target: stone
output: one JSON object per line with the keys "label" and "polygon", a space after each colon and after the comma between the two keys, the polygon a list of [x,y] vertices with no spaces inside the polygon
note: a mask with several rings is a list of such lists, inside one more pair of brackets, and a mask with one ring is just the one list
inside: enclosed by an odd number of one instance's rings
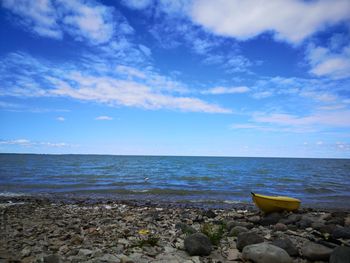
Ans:
{"label": "stone", "polygon": [[350,216],[347,216],[344,220],[344,226],[346,227],[350,227]]}
{"label": "stone", "polygon": [[227,254],[227,260],[231,261],[239,259],[240,253],[238,249],[228,249]]}
{"label": "stone", "polygon": [[237,236],[241,233],[250,231],[245,227],[240,226],[236,226],[234,227],[233,227],[229,233],[229,236]]}
{"label": "stone", "polygon": [[240,233],[237,238],[237,248],[241,251],[245,246],[255,244],[264,242],[264,238],[254,232],[242,232],[244,233]]}
{"label": "stone", "polygon": [[303,216],[299,222],[298,221],[296,225],[300,228],[303,229],[309,228],[307,227],[311,227],[312,223],[314,223],[314,221],[310,218],[306,216]]}
{"label": "stone", "polygon": [[78,253],[78,256],[82,256],[87,257],[91,255],[92,255],[93,251],[88,249],[80,249]]}
{"label": "stone", "polygon": [[203,215],[204,216],[208,217],[209,218],[215,218],[217,216],[215,212],[212,210],[208,210],[204,212]]}
{"label": "stone", "polygon": [[329,263],[350,263],[350,247],[347,247],[342,246],[335,248],[331,254],[330,257]]}
{"label": "stone", "polygon": [[[102,262],[100,261],[104,262],[113,263],[121,261],[117,256],[110,254],[106,254],[101,257],[97,259],[99,259],[99,262]],[[131,263],[134,261],[122,261],[125,262]]]}
{"label": "stone", "polygon": [[277,223],[274,227],[274,230],[277,231],[284,231],[288,230],[288,228],[285,224],[281,223]]}
{"label": "stone", "polygon": [[337,227],[333,230],[332,235],[332,237],[337,239],[340,238],[346,239],[350,239],[350,227]]}
{"label": "stone", "polygon": [[299,254],[298,250],[297,248],[289,238],[285,237],[283,238],[279,238],[273,241],[272,244],[283,249],[291,256],[298,256]]}
{"label": "stone", "polygon": [[274,225],[279,222],[280,219],[282,219],[282,215],[279,213],[275,212],[273,213],[272,213],[265,215],[266,216],[262,218],[259,223],[261,224],[259,225],[265,226]]}
{"label": "stone", "polygon": [[250,260],[256,263],[292,263],[292,259],[291,258],[286,251],[281,248],[275,246],[267,243],[261,243],[259,244],[255,244],[247,246],[243,249],[242,256],[243,259]]}
{"label": "stone", "polygon": [[53,254],[51,255],[45,256],[43,261],[45,262],[43,263],[59,263],[61,262],[60,258],[57,254]]}
{"label": "stone", "polygon": [[303,246],[301,251],[303,256],[308,259],[314,261],[319,260],[328,261],[329,258],[331,253],[332,253],[332,249],[331,249],[327,247],[316,243],[310,242],[306,242]]}
{"label": "stone", "polygon": [[184,241],[185,250],[187,251],[189,255],[194,256],[206,256],[210,254],[212,250],[212,245],[208,237],[205,235],[201,233],[196,233],[189,235]]}
{"label": "stone", "polygon": [[21,254],[22,258],[30,256],[31,252],[31,251],[29,247],[26,247],[21,250]]}
{"label": "stone", "polygon": [[301,219],[301,215],[299,214],[293,214],[295,213],[291,214],[286,218],[283,218],[278,222],[283,223],[287,225],[291,224],[295,224],[297,222]]}

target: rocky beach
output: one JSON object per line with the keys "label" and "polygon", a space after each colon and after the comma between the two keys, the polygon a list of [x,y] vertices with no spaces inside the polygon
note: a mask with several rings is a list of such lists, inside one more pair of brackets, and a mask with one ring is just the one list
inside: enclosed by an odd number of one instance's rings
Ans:
{"label": "rocky beach", "polygon": [[1,197],[0,202],[1,238],[0,253],[0,262],[45,262],[49,263],[64,262],[164,262],[168,263],[175,262],[249,262],[266,263],[282,262],[350,262],[350,211],[327,211],[320,209],[303,208],[294,213],[275,213],[264,215],[251,205],[238,205],[227,209],[197,207],[189,205],[109,200],[68,200],[55,198],[19,196],[21,197]]}

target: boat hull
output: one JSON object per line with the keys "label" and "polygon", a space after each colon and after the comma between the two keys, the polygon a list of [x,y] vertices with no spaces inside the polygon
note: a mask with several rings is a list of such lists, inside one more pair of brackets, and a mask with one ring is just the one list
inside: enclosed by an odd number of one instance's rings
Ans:
{"label": "boat hull", "polygon": [[281,196],[269,196],[252,193],[252,198],[257,207],[266,213],[276,212],[283,211],[293,211],[297,210],[300,206],[301,201],[298,199],[289,197]]}

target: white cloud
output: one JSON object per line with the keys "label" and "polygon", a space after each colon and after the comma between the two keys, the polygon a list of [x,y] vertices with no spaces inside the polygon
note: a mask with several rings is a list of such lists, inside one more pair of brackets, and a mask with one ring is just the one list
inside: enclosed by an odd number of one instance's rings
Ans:
{"label": "white cloud", "polygon": [[253,115],[253,120],[258,123],[266,123],[279,125],[284,126],[315,126],[313,125],[332,127],[350,127],[350,110],[340,110],[342,111],[318,112],[310,115],[302,116],[298,116],[289,114],[281,113],[273,113],[269,114],[263,113],[257,113]]}
{"label": "white cloud", "polygon": [[[188,112],[225,113],[231,113],[231,110],[219,106],[194,97],[178,96],[177,93],[184,93],[188,89],[183,87],[181,83],[174,81],[170,78],[159,74],[150,70],[143,73],[139,70],[128,66],[121,66],[103,74],[100,72],[97,74],[89,70],[79,69],[69,65],[65,65],[61,68],[51,65],[46,62],[41,62],[25,54],[15,54],[15,56],[10,56],[0,64],[0,75],[4,80],[0,89],[0,96],[41,97],[55,97],[59,96],[72,98],[80,100],[96,102],[117,107],[121,106],[134,107],[153,110],[162,109],[178,110]],[[9,71],[8,65],[20,69],[20,74]],[[95,64],[92,62],[88,68],[94,68]],[[147,74],[147,79],[143,79],[143,74]],[[128,76],[125,80],[120,74]],[[30,67],[23,66],[28,64]]]}
{"label": "white cloud", "polygon": [[[72,0],[37,0],[33,1],[29,0],[3,0],[2,6],[8,9],[14,14],[18,16],[18,23],[26,28],[27,30],[32,31],[41,36],[52,38],[61,39],[66,32],[78,40],[87,40],[93,44],[105,43],[111,39],[115,32],[115,26],[113,18],[113,9],[92,1]],[[133,29],[124,21],[120,21],[119,29],[124,28],[125,33]]]}
{"label": "white cloud", "polygon": [[2,0],[2,6],[12,11],[13,13],[22,18],[19,22],[28,29],[33,31],[42,36],[59,39],[62,38],[63,34],[57,22],[58,16],[57,12],[52,4],[51,0],[40,0],[36,1],[24,0]]}
{"label": "white cloud", "polygon": [[12,140],[0,140],[0,145],[16,145],[26,147],[40,146],[55,147],[67,147],[72,146],[66,143],[61,143],[43,142],[34,142],[27,139],[16,139]]}
{"label": "white cloud", "polygon": [[52,78],[51,80],[56,88],[50,91],[51,95],[69,97],[81,100],[95,101],[113,106],[125,106],[142,108],[147,109],[172,109],[184,111],[195,112],[220,113],[230,113],[231,111],[216,105],[208,103],[196,98],[184,97],[178,97],[171,95],[163,94],[158,92],[154,92],[151,87],[134,81],[120,80],[108,77],[82,76],[79,78],[75,78],[74,88],[68,81]]}
{"label": "white cloud", "polygon": [[62,122],[65,121],[65,118],[61,116],[60,116],[55,119]]}
{"label": "white cloud", "polygon": [[324,0],[312,1],[290,0],[279,1],[273,0],[219,0],[215,1],[207,0],[194,0],[192,4],[190,15],[191,19],[196,23],[204,27],[217,35],[233,37],[242,40],[252,38],[266,32],[273,32],[275,39],[282,39],[292,43],[298,43],[318,31],[323,29],[327,25],[331,25],[350,19],[350,2],[347,0]]}
{"label": "white cloud", "polygon": [[109,116],[99,116],[94,119],[96,120],[107,120],[108,121],[113,120],[113,118]]}
{"label": "white cloud", "polygon": [[140,9],[138,10],[144,9],[150,6],[154,1],[155,0],[121,0],[122,4],[129,7],[129,8],[136,9]]}
{"label": "white cloud", "polygon": [[206,94],[211,94],[215,95],[222,94],[233,94],[246,93],[250,91],[250,90],[248,87],[244,86],[240,86],[236,87],[216,87],[206,90],[201,93]]}
{"label": "white cloud", "polygon": [[334,51],[328,48],[315,46],[311,45],[308,49],[306,57],[312,68],[311,67],[310,73],[320,77],[324,76],[329,77],[335,79],[350,78],[350,45],[346,46],[339,52]]}

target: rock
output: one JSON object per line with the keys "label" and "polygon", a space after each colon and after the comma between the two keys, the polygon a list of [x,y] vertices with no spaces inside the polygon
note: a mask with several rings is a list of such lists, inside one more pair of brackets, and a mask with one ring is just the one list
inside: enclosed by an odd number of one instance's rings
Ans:
{"label": "rock", "polygon": [[283,216],[279,213],[276,212],[268,214],[266,216],[261,219],[259,223],[261,224],[259,225],[266,226],[273,225],[279,222],[279,221],[282,217]]}
{"label": "rock", "polygon": [[306,242],[302,248],[302,255],[306,258],[313,261],[320,260],[328,261],[327,260],[329,259],[331,252],[332,254],[332,249],[329,248],[319,244],[311,242]]}
{"label": "rock", "polygon": [[346,247],[342,246],[340,247],[336,247],[338,248],[334,249],[330,256],[330,260],[329,263],[350,263],[350,247]]}
{"label": "rock", "polygon": [[254,224],[250,222],[236,221],[230,221],[226,223],[226,226],[229,233],[231,229],[236,226],[246,227],[246,228],[250,229],[254,227]]}
{"label": "rock", "polygon": [[21,254],[22,258],[30,256],[31,252],[30,248],[26,247],[21,250]]}
{"label": "rock", "polygon": [[277,223],[274,227],[274,230],[277,231],[284,231],[288,230],[288,228],[285,224],[281,223]]}
{"label": "rock", "polygon": [[299,214],[290,214],[287,218],[283,218],[278,222],[283,223],[287,225],[290,224],[294,224],[301,219],[301,215]]}
{"label": "rock", "polygon": [[332,237],[337,239],[339,238],[350,239],[350,227],[337,227],[333,230],[332,235]]}
{"label": "rock", "polygon": [[[100,261],[105,262],[112,263],[119,262],[120,260],[119,258],[111,254],[106,254],[101,257],[97,259],[100,260],[97,262],[102,262]],[[124,263],[129,262],[127,263],[131,263],[134,261],[127,261]]]}
{"label": "rock", "polygon": [[254,224],[258,224],[259,223],[261,219],[260,216],[256,215],[251,217],[250,218],[249,216],[248,221]]}
{"label": "rock", "polygon": [[57,254],[53,254],[51,255],[45,256],[43,261],[45,262],[43,263],[59,263],[61,262],[60,258]]}
{"label": "rock", "polygon": [[242,232],[244,233],[240,233],[237,238],[237,248],[241,251],[245,246],[259,243],[264,242],[264,238],[254,232]]}
{"label": "rock", "polygon": [[71,244],[74,245],[79,245],[83,242],[83,238],[79,235],[74,235],[71,239]]}
{"label": "rock", "polygon": [[281,238],[277,239],[272,242],[272,245],[274,245],[283,249],[291,256],[298,256],[299,254],[298,250],[297,248],[289,238],[285,237],[286,238]]}
{"label": "rock", "polygon": [[250,231],[245,227],[240,226],[236,226],[234,227],[233,227],[229,233],[229,236],[237,236],[241,233]]}
{"label": "rock", "polygon": [[215,218],[217,216],[215,212],[212,210],[208,210],[204,212],[203,215],[204,216],[208,217],[209,218]]}
{"label": "rock", "polygon": [[227,252],[227,260],[231,261],[236,260],[239,258],[240,252],[236,249],[229,249]]}
{"label": "rock", "polygon": [[80,249],[78,253],[78,256],[82,256],[87,257],[91,255],[92,255],[93,251],[88,249]]}
{"label": "rock", "polygon": [[177,223],[175,226],[176,229],[181,229],[182,232],[186,234],[193,234],[197,232],[196,229],[195,229],[192,227],[187,225],[187,224],[180,222],[181,223]]}
{"label": "rock", "polygon": [[300,228],[303,229],[310,227],[311,227],[312,223],[314,223],[314,221],[310,218],[306,216],[303,216],[299,222],[298,221],[296,225]]}
{"label": "rock", "polygon": [[281,248],[275,246],[267,243],[261,243],[259,244],[255,244],[247,246],[243,249],[242,256],[243,260],[244,259],[250,260],[256,263],[291,263],[292,261],[291,257],[290,257],[286,251]]}
{"label": "rock", "polygon": [[344,220],[344,226],[346,227],[350,227],[350,216],[347,216]]}
{"label": "rock", "polygon": [[212,246],[210,241],[209,238],[205,235],[201,233],[196,233],[187,237],[184,241],[185,250],[192,256],[205,256],[210,254],[212,250]]}

